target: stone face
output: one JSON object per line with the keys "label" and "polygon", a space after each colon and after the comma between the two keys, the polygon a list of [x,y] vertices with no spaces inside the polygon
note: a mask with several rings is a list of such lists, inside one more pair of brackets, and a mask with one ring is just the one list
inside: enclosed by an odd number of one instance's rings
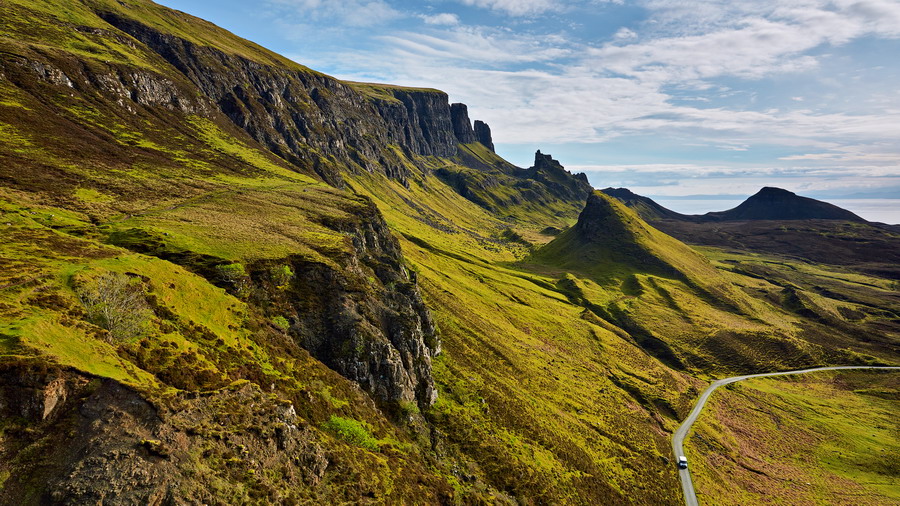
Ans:
{"label": "stone face", "polygon": [[[177,394],[178,410],[160,409],[144,400],[140,394],[112,380],[102,380],[64,369],[4,365],[0,367],[0,420],[28,420],[28,431],[7,432],[0,447],[0,462],[16,462],[16,479],[6,480],[0,490],[0,504],[29,504],[39,490],[42,504],[194,504],[211,503],[208,491],[222,486],[223,480],[209,469],[197,468],[197,455],[233,459],[229,467],[240,466],[244,472],[262,473],[267,469],[288,470],[279,479],[286,489],[308,490],[320,483],[331,465],[317,432],[290,405],[281,404],[252,384],[218,391],[213,395]],[[57,392],[64,385],[67,397],[57,397],[52,416],[42,417],[41,402],[47,407],[46,393]],[[253,429],[226,431],[225,420],[238,419]],[[22,451],[32,455],[27,459],[16,458]]]}
{"label": "stone face", "polygon": [[495,153],[494,145],[492,141],[491,129],[487,124],[480,120],[474,120],[474,131],[476,140]]}
{"label": "stone face", "polygon": [[450,107],[453,131],[455,136],[459,143],[468,144],[476,141],[476,137],[468,115],[467,106],[461,103],[453,103]]}
{"label": "stone face", "polygon": [[[446,157],[456,154],[456,140],[447,95],[439,91],[396,88],[384,88],[393,96],[392,100],[367,97],[348,84],[319,73],[267,65],[159,32],[134,20],[108,13],[103,15],[106,21],[139,40],[161,56],[202,92],[203,96],[236,125],[281,157],[299,166],[311,168],[330,184],[341,186],[343,182],[338,170],[326,157],[334,157],[349,168],[382,173],[404,182],[409,175],[407,168],[391,161],[391,156],[384,156],[389,145],[399,145],[413,154]],[[138,98],[152,92],[162,84],[147,82],[131,86]],[[467,142],[475,141],[473,132]]]}
{"label": "stone face", "polygon": [[567,200],[581,200],[587,198],[594,190],[588,182],[586,175],[582,173],[575,175],[564,169],[564,167],[550,155],[543,154],[539,149],[535,155],[534,166],[528,169],[528,178],[543,183],[560,198]]}
{"label": "stone face", "polygon": [[453,133],[451,115],[446,94],[442,92],[408,90],[400,88],[389,90],[399,103],[380,100],[373,102],[379,116],[384,119],[388,142],[406,147],[414,153],[429,156],[449,157],[456,154],[456,140]]}
{"label": "stone face", "polygon": [[345,377],[355,382],[380,402],[415,402],[424,408],[436,402],[437,394],[432,375],[432,358],[441,351],[432,317],[423,300],[414,274],[405,268],[399,244],[374,206],[370,201],[364,210],[354,210],[354,218],[340,222],[328,223],[330,227],[343,233],[350,239],[352,253],[336,258],[339,267],[298,257],[287,260],[296,274],[287,291],[275,289],[269,282],[270,265],[262,263],[252,268],[251,276],[257,286],[258,306],[278,307],[292,319],[289,334],[315,357]]}

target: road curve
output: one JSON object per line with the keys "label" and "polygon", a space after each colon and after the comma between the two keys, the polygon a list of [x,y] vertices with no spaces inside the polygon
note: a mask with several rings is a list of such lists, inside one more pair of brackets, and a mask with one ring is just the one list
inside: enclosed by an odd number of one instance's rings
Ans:
{"label": "road curve", "polygon": [[[721,386],[751,378],[799,374],[820,371],[852,369],[875,369],[900,370],[900,367],[880,366],[832,366],[790,371],[745,375],[726,378],[715,381],[700,396],[691,412],[675,432],[672,439],[672,447],[676,462],[678,457],[685,454],[683,450],[683,441],[692,424],[696,421],[706,402],[714,391]],[[692,483],[689,469],[679,469],[679,473],[686,505],[691,506],[699,506],[694,488]]]}

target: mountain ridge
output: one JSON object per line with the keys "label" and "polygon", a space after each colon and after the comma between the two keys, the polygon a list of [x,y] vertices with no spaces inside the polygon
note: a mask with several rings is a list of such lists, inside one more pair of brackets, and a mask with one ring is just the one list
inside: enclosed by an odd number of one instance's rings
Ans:
{"label": "mountain ridge", "polygon": [[895,279],[900,278],[900,256],[897,252],[900,241],[896,226],[869,222],[850,212],[828,203],[798,196],[785,190],[768,187],[762,189],[733,209],[701,215],[684,215],[668,210],[651,199],[637,195],[627,190],[607,188],[602,191],[620,200],[657,228],[687,243],[762,251],[829,264],[841,265]]}
{"label": "mountain ridge", "polygon": [[893,285],[879,277],[818,271],[805,262],[692,248],[659,231],[539,150],[532,168],[518,168],[493,152],[487,131],[437,90],[342,82],[289,61],[208,23],[143,0],[15,1],[0,3],[0,421],[0,502],[15,504],[120,503],[467,503],[670,504],[680,499],[667,438],[710,376],[829,363],[896,363]]}
{"label": "mountain ridge", "polygon": [[803,220],[812,219],[839,220],[855,222],[868,222],[862,218],[851,212],[823,201],[797,195],[790,191],[774,187],[764,187],[755,194],[749,197],[736,207],[729,210],[708,212],[702,215],[687,215],[670,210],[660,205],[648,197],[638,195],[625,188],[604,188],[603,192],[620,200],[636,210],[646,219],[654,220],[667,219],[697,222],[721,221],[768,220]]}

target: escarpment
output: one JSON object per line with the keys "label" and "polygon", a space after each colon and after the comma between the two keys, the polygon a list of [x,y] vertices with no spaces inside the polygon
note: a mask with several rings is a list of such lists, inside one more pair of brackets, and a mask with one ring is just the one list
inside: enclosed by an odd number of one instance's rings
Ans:
{"label": "escarpment", "polygon": [[[414,272],[406,269],[400,248],[374,204],[370,202],[355,212],[354,218],[332,223],[333,228],[347,235],[350,246],[347,251],[334,256],[338,266],[294,256],[282,262],[261,262],[253,266],[249,274],[257,287],[258,304],[276,314],[289,315],[288,333],[313,355],[348,379],[357,383],[380,402],[395,405],[399,403],[416,403],[424,409],[433,404],[438,397],[432,374],[432,358],[440,352],[440,344],[431,315],[422,298]],[[276,265],[289,265],[293,273],[282,290],[271,274]]]}
{"label": "escarpment", "polygon": [[468,114],[468,109],[466,105],[461,103],[455,103],[450,105],[451,111],[451,117],[453,129],[456,138],[463,144],[476,142],[476,137],[470,120]]}
{"label": "escarpment", "polygon": [[[394,179],[405,181],[410,175],[408,167],[394,162],[386,151],[388,145],[398,145],[413,155],[447,157],[456,154],[457,143],[475,142],[475,136],[462,103],[450,106],[446,94],[437,90],[408,88],[357,83],[347,83],[304,68],[293,68],[262,63],[160,32],[136,20],[107,12],[100,15],[109,23],[137,39],[157,53],[186,77],[234,123],[284,159],[301,166],[310,166],[327,182],[340,186],[342,182],[341,170],[334,161],[371,172],[382,172]],[[463,119],[454,112],[460,105],[468,128],[457,129]],[[377,94],[365,93],[375,87]]]}

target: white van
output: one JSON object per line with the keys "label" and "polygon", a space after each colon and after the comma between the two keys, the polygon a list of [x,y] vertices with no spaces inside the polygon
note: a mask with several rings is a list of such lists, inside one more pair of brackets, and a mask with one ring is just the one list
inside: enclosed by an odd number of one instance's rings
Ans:
{"label": "white van", "polygon": [[677,464],[679,468],[684,469],[686,469],[688,466],[687,458],[684,456],[679,456],[677,460]]}

